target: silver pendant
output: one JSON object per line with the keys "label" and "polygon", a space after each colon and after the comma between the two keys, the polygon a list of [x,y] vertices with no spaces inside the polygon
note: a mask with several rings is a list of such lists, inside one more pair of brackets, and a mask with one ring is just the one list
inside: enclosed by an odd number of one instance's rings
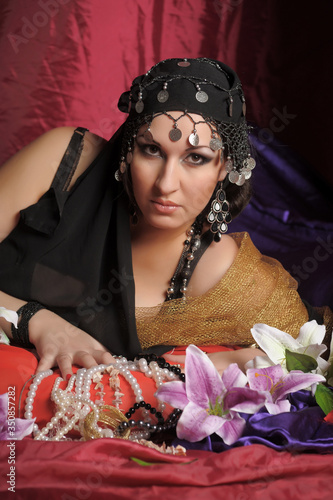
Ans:
{"label": "silver pendant", "polygon": [[189,142],[191,145],[195,147],[198,146],[199,142],[199,137],[197,133],[195,132],[194,132],[190,134],[189,138]]}
{"label": "silver pendant", "polygon": [[236,185],[241,186],[245,183],[245,176],[241,173],[239,176],[238,180],[236,181]]}
{"label": "silver pendant", "polygon": [[221,139],[215,137],[210,140],[209,146],[212,151],[216,151],[222,148],[222,143]]}
{"label": "silver pendant", "polygon": [[116,180],[116,181],[120,182],[121,180],[121,176],[119,170],[117,170],[114,175]]}
{"label": "silver pendant", "polygon": [[242,174],[244,175],[245,179],[246,180],[250,179],[251,175],[252,175],[252,171],[250,170],[243,170]]}
{"label": "silver pendant", "polygon": [[220,226],[220,232],[222,233],[226,233],[228,231],[228,227],[227,223],[223,222]]}
{"label": "silver pendant", "polygon": [[198,102],[204,103],[208,101],[208,97],[207,93],[201,90],[198,90],[196,94],[196,98]]}
{"label": "silver pendant", "polygon": [[169,136],[170,140],[174,142],[175,142],[181,139],[182,135],[182,131],[177,128],[174,128],[170,131]]}
{"label": "silver pendant", "polygon": [[226,161],[225,166],[226,172],[229,173],[233,170],[233,163],[231,159],[230,159]]}
{"label": "silver pendant", "polygon": [[169,97],[169,94],[167,90],[164,89],[160,91],[157,96],[157,100],[161,103],[163,103],[167,101]]}
{"label": "silver pendant", "polygon": [[136,112],[141,114],[144,109],[144,105],[143,101],[139,100],[135,105]]}
{"label": "silver pendant", "polygon": [[244,167],[250,169],[250,170],[254,169],[256,165],[256,161],[252,157],[248,157],[250,158],[245,159],[243,163]]}
{"label": "silver pendant", "polygon": [[144,133],[144,135],[143,133],[145,139],[147,142],[151,142],[153,141],[153,137],[150,131],[147,129]]}
{"label": "silver pendant", "polygon": [[216,213],[220,212],[221,210],[221,204],[219,202],[215,201],[214,201],[212,206],[212,210]]}
{"label": "silver pendant", "polygon": [[214,211],[213,213],[212,211],[208,214],[207,219],[209,223],[213,223],[215,220],[215,216]]}
{"label": "silver pendant", "polygon": [[239,178],[239,174],[236,170],[232,170],[229,174],[229,179],[231,183],[237,183],[237,182]]}
{"label": "silver pendant", "polygon": [[126,156],[126,160],[127,164],[131,164],[133,158],[133,154],[130,152],[128,152]]}

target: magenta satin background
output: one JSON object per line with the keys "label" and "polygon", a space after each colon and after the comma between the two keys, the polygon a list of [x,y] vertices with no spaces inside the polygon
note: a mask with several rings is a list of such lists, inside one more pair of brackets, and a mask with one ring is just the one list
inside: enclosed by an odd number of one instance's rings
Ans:
{"label": "magenta satin background", "polygon": [[321,2],[319,10],[311,1],[294,0],[151,0],[2,0],[0,7],[0,91],[1,95],[0,112],[0,163],[43,132],[53,127],[65,125],[82,125],[108,139],[124,117],[116,108],[118,97],[123,90],[128,88],[132,78],[163,58],[206,56],[222,60],[236,69],[244,83],[249,111],[248,118],[264,128],[263,141],[269,141],[272,133],[296,149],[329,179],[333,182],[329,146],[332,129],[332,121],[327,111],[330,104],[328,97],[333,82],[328,69],[332,44],[329,26],[332,8],[330,1]]}

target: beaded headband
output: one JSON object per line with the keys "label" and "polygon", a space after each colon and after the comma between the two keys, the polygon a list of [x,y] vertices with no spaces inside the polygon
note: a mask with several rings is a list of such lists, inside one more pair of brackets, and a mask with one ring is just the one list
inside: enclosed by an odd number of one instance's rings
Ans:
{"label": "beaded headband", "polygon": [[[226,152],[226,168],[230,182],[240,185],[250,178],[256,161],[251,157],[248,139],[248,127],[245,119],[246,105],[241,83],[236,73],[224,63],[205,58],[189,59],[178,59],[174,58],[165,60],[156,64],[144,75],[139,76],[133,81],[130,91],[124,92],[119,99],[118,109],[129,114],[126,124],[119,170],[115,173],[118,181],[132,159],[133,139],[138,129],[144,124],[148,124],[145,133],[148,140],[150,136],[150,126],[153,119],[162,114],[167,115],[173,122],[169,135],[170,140],[176,142],[183,136],[178,124],[179,120],[184,116],[188,116],[192,121],[194,127],[187,141],[193,146],[199,145],[199,137],[195,126],[200,122],[195,122],[190,113],[201,115],[205,123],[210,127],[211,135],[210,148],[214,151],[221,150],[221,159]],[[168,111],[183,111],[182,115],[176,119],[171,116]]]}

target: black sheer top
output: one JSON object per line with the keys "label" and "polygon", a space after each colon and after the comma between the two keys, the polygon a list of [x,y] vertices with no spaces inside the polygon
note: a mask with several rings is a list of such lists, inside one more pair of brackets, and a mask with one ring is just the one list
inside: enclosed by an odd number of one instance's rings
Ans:
{"label": "black sheer top", "polygon": [[85,129],[80,128],[75,131],[50,188],[37,203],[21,211],[19,223],[0,244],[0,290],[8,294],[26,301],[35,300],[93,336],[112,352],[130,357],[141,351],[136,332],[133,277],[127,200],[122,185],[115,180],[114,175],[117,165],[121,128],[84,173],[79,177],[69,192],[68,187],[77,165],[84,138]]}

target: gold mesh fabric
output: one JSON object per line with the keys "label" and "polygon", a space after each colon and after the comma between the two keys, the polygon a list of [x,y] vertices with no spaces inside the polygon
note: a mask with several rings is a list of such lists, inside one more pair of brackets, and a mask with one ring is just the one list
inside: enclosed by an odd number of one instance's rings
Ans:
{"label": "gold mesh fabric", "polygon": [[239,251],[232,265],[219,283],[206,293],[198,297],[188,297],[185,302],[181,299],[175,299],[154,307],[136,307],[136,316],[138,336],[143,349],[156,345],[187,345],[191,343],[198,345],[235,345],[246,346],[254,343],[250,330],[255,323],[265,323],[297,337],[300,328],[308,319],[308,313],[297,292],[297,283],[277,260],[263,255],[256,249],[247,233],[235,233],[231,235],[239,246]]}

